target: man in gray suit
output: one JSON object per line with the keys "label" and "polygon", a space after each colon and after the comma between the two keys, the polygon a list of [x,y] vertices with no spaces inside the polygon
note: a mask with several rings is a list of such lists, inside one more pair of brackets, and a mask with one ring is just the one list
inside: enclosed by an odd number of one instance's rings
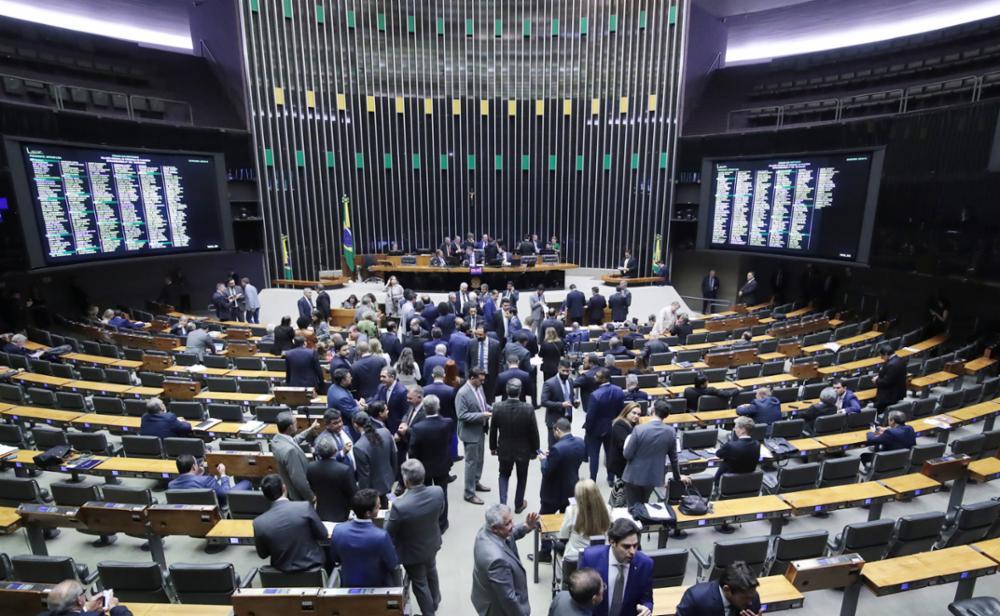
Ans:
{"label": "man in gray suit", "polygon": [[665,486],[665,467],[668,456],[674,480],[690,485],[691,481],[689,476],[680,474],[677,459],[675,430],[662,421],[668,416],[670,407],[664,399],[658,399],[654,404],[654,417],[652,421],[637,426],[626,440],[624,451],[626,466],[622,478],[625,484],[625,495],[628,506],[638,503],[645,503],[655,487]]}
{"label": "man in gray suit", "polygon": [[318,542],[329,539],[326,528],[311,504],[303,502],[289,502],[286,486],[278,475],[270,474],[263,478],[260,489],[271,504],[269,510],[257,516],[252,523],[255,547],[260,558],[270,558],[270,565],[284,573],[309,570],[319,566],[330,567],[324,562],[323,551]]}
{"label": "man in gray suit", "polygon": [[444,493],[440,486],[424,486],[425,470],[420,460],[410,459],[401,464],[402,478],[406,487],[405,493],[395,500],[387,515],[385,529],[394,543],[399,559],[406,571],[422,616],[434,616],[441,600],[438,576],[436,568],[436,555],[442,544],[439,520],[445,505]]}
{"label": "man in gray suit", "polygon": [[480,482],[482,474],[485,444],[485,434],[492,416],[491,407],[487,402],[483,385],[487,374],[477,366],[469,369],[469,378],[456,394],[456,410],[458,418],[458,436],[463,443],[465,460],[464,500],[473,504],[481,505],[485,502],[476,495],[476,491],[487,492],[491,490]]}
{"label": "man in gray suit", "polygon": [[538,341],[542,341],[544,332],[541,329],[541,324],[544,319],[544,315],[548,307],[545,301],[544,294],[544,286],[539,284],[534,295],[529,296],[530,315],[532,323],[535,327],[535,334]]}
{"label": "man in gray suit", "polygon": [[479,616],[528,616],[531,612],[528,595],[527,575],[517,550],[516,541],[538,527],[539,515],[534,512],[528,514],[524,523],[515,527],[509,506],[502,504],[493,504],[486,510],[486,524],[479,530],[474,543],[474,567],[471,600]]}
{"label": "man in gray suit", "polygon": [[291,412],[283,412],[277,416],[277,427],[278,433],[271,441],[270,447],[276,463],[277,471],[287,489],[289,499],[295,501],[302,501],[315,502],[315,496],[308,482],[306,470],[308,463],[305,455],[294,439],[296,426],[294,417]]}

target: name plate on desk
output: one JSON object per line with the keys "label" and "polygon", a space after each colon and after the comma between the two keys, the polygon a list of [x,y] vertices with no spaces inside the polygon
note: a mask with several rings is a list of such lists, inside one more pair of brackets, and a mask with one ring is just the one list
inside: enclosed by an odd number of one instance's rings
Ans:
{"label": "name plate on desk", "polygon": [[864,565],[864,560],[857,554],[846,554],[837,556],[818,558],[790,562],[784,576],[799,591],[808,591],[825,589],[844,588],[856,582]]}
{"label": "name plate on desk", "polygon": [[195,537],[204,537],[222,518],[218,507],[207,505],[168,505],[153,505],[147,508],[147,514],[150,526],[154,533],[161,536],[176,535],[185,535]]}
{"label": "name plate on desk", "polygon": [[114,503],[94,501],[89,501],[79,508],[78,517],[88,530],[112,533],[122,532],[135,535],[142,535],[146,533],[147,518],[145,505],[125,503]]}
{"label": "name plate on desk", "polygon": [[207,468],[215,468],[217,464],[221,463],[225,465],[229,474],[234,477],[261,478],[276,471],[276,465],[273,455],[260,453],[237,451],[220,451],[216,452],[206,452],[206,460]]}
{"label": "name plate on desk", "polygon": [[18,514],[26,524],[32,523],[50,527],[76,527],[81,525],[77,516],[79,507],[75,507],[35,504],[22,504],[17,509]]}
{"label": "name plate on desk", "polygon": [[55,586],[51,584],[16,582],[0,582],[0,614],[38,614],[46,609],[45,602],[49,592]]}
{"label": "name plate on desk", "polygon": [[255,343],[245,340],[229,339],[226,348],[226,354],[230,357],[247,357],[255,355],[258,352]]}
{"label": "name plate on desk", "polygon": [[403,612],[403,588],[325,588],[320,590],[317,600],[318,613],[345,614],[363,614],[367,616],[401,616]]}
{"label": "name plate on desk", "polygon": [[201,383],[196,381],[165,379],[162,385],[163,391],[163,396],[171,400],[193,400],[201,391]]}
{"label": "name plate on desk", "polygon": [[234,612],[234,616],[315,616],[318,612],[315,607],[318,596],[319,588],[238,588],[231,597]]}
{"label": "name plate on desk", "polygon": [[943,482],[956,479],[963,476],[967,473],[967,468],[971,461],[970,455],[962,454],[957,455],[951,455],[924,461],[920,472],[924,475],[940,482]]}
{"label": "name plate on desk", "polygon": [[818,364],[814,362],[797,364],[794,363],[791,365],[789,373],[797,379],[800,380],[805,380],[817,378],[821,376],[818,370]]}
{"label": "name plate on desk", "polygon": [[273,387],[272,390],[275,404],[283,404],[293,408],[300,406],[308,406],[315,395],[314,389],[307,387]]}
{"label": "name plate on desk", "polygon": [[162,372],[174,365],[173,356],[165,355],[143,354],[143,361],[142,370],[147,371]]}

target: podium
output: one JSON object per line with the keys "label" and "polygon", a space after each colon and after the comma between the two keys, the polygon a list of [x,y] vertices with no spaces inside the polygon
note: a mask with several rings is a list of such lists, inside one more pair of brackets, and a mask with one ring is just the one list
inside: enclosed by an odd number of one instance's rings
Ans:
{"label": "podium", "polygon": [[152,533],[159,536],[178,535],[185,535],[193,537],[205,537],[208,533],[222,518],[218,507],[209,505],[159,504],[149,506],[146,511],[150,529]]}
{"label": "podium", "polygon": [[167,379],[162,383],[163,392],[163,396],[171,400],[188,401],[193,400],[201,391],[201,383],[196,381]]}

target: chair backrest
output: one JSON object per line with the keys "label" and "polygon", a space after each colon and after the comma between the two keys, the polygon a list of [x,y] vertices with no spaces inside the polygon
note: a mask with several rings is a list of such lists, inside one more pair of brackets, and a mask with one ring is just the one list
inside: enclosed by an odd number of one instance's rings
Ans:
{"label": "chair backrest", "polygon": [[859,412],[845,414],[846,420],[845,430],[849,431],[859,429],[866,428],[876,421],[877,409],[867,409]]}
{"label": "chair backrest", "polygon": [[1000,430],[982,431],[983,442],[979,457],[982,459],[996,456],[1000,447]]}
{"label": "chair backrest", "polygon": [[764,473],[760,469],[751,473],[726,473],[722,475],[719,483],[718,500],[724,500],[738,498],[757,496],[760,494]]}
{"label": "chair backrest", "polygon": [[982,384],[980,384],[961,390],[963,394],[961,405],[963,406],[969,406],[978,402],[983,395],[984,388]]}
{"label": "chair backrest", "polygon": [[266,394],[271,393],[270,384],[267,380],[261,379],[242,379],[238,381],[239,390],[243,393]]}
{"label": "chair backrest", "polygon": [[777,483],[775,489],[776,493],[790,492],[815,488],[819,478],[821,466],[819,462],[815,462],[792,466],[787,466],[779,468],[777,475]]}
{"label": "chair backrest", "polygon": [[825,551],[829,533],[825,530],[812,530],[798,533],[778,535],[775,539],[767,571],[769,575],[783,575],[792,561],[822,557]]}
{"label": "chair backrest", "polygon": [[885,557],[890,558],[918,553],[930,550],[938,538],[945,520],[945,512],[928,512],[903,516],[897,520],[893,540]]}
{"label": "chair backrest", "polygon": [[106,382],[127,385],[132,384],[131,375],[131,371],[122,369],[112,368],[107,368],[104,370]]}
{"label": "chair backrest", "polygon": [[731,400],[730,405],[733,407],[737,407],[741,405],[751,403],[755,399],[756,395],[755,391],[749,390],[747,391],[739,391]]}
{"label": "chair backrest", "polygon": [[326,572],[320,567],[298,572],[286,573],[267,565],[259,567],[259,578],[261,586],[266,588],[297,587],[325,587],[327,579]]}
{"label": "chair backrest", "polygon": [[83,340],[82,345],[83,349],[86,354],[95,355],[101,355],[101,351],[99,343],[89,340]]}
{"label": "chair backrest", "polygon": [[813,427],[812,435],[822,435],[842,432],[846,424],[846,416],[843,414],[835,414],[816,418]]}
{"label": "chair backrest", "polygon": [[234,377],[214,377],[210,376],[205,378],[207,387],[210,391],[217,392],[232,392],[234,393],[239,391],[236,378]]}
{"label": "chair backrest", "polygon": [[687,403],[685,399],[681,398],[670,398],[666,400],[671,414],[678,413],[682,413],[686,412],[687,408]]}
{"label": "chair backrest", "polygon": [[219,507],[219,505],[216,493],[213,489],[206,488],[204,489],[167,489],[165,493],[167,504],[204,505]]}
{"label": "chair backrest", "polygon": [[86,405],[85,400],[82,394],[74,392],[68,392],[60,391],[56,393],[56,404],[60,409],[71,410],[86,410]]}
{"label": "chair backrest", "polygon": [[106,344],[102,343],[99,346],[101,352],[100,354],[106,357],[113,358],[120,358],[120,355],[118,349],[115,345],[111,344]]}
{"label": "chair backrest", "polygon": [[125,411],[125,406],[121,398],[108,396],[94,396],[92,399],[93,408],[95,412],[101,414],[120,415],[124,415]]}
{"label": "chair backrest", "polygon": [[224,451],[229,450],[238,451],[261,452],[263,451],[263,443],[259,440],[249,441],[251,440],[235,439],[224,439],[220,441],[219,449]]}
{"label": "chair backrest", "polygon": [[659,376],[656,374],[641,374],[637,376],[638,388],[650,388],[659,386],[660,384]]}
{"label": "chair backrest", "polygon": [[653,588],[679,586],[683,584],[689,553],[688,549],[658,549],[643,552],[653,560]]}
{"label": "chair backrest", "polygon": [[883,519],[868,522],[849,524],[845,526],[835,553],[840,554],[858,552],[865,561],[881,560],[887,550],[895,525],[894,519]]}
{"label": "chair backrest", "polygon": [[12,477],[0,477],[0,505],[4,506],[15,507],[23,503],[34,503],[43,504],[42,496],[36,480],[30,478]]}
{"label": "chair backrest", "polygon": [[770,433],[772,437],[789,439],[800,438],[804,429],[805,421],[802,419],[789,419],[787,420],[781,420],[777,421],[772,424]]}
{"label": "chair backrest", "polygon": [[718,579],[726,567],[736,561],[744,561],[758,576],[762,570],[766,562],[769,544],[769,536],[755,538],[730,540],[716,542],[714,548],[713,567],[709,579],[714,580]]}
{"label": "chair backrest", "polygon": [[188,353],[178,353],[173,356],[174,357],[174,361],[177,366],[184,366],[184,367],[197,365],[198,361],[198,356],[194,354]]}
{"label": "chair backrest", "polygon": [[745,364],[747,365],[738,366],[736,370],[736,379],[738,380],[756,378],[760,376],[762,368],[762,364]]}
{"label": "chair backrest", "polygon": [[27,391],[27,395],[30,400],[32,405],[37,406],[52,407],[56,406],[56,398],[54,392],[48,389],[33,387],[29,387]]}
{"label": "chair backrest", "polygon": [[67,432],[67,438],[68,442],[75,450],[85,452],[101,455],[111,455],[112,449],[105,433],[101,432],[88,433],[80,432]]}
{"label": "chair backrest", "polygon": [[959,408],[962,404],[964,394],[961,390],[959,391],[954,391],[945,393],[939,396],[938,400],[939,402],[939,409],[943,412]]}
{"label": "chair backrest", "polygon": [[718,445],[718,430],[714,428],[705,429],[689,430],[681,432],[681,449],[696,449],[713,448]]}
{"label": "chair backrest", "polygon": [[209,417],[226,421],[242,422],[244,419],[242,409],[239,405],[229,404],[210,403],[207,408]]}
{"label": "chair backrest", "polygon": [[260,358],[252,357],[237,357],[233,358],[236,369],[243,370],[264,370],[264,364]]}
{"label": "chair backrest", "polygon": [[796,401],[798,398],[798,387],[786,387],[784,388],[777,388],[772,390],[772,394],[782,403],[787,403]]}
{"label": "chair backrest", "polygon": [[200,563],[196,564],[188,563],[174,563],[169,565],[169,574],[175,592],[181,603],[220,605],[229,605],[231,601],[231,596],[238,586],[238,580],[233,565],[229,563]]}
{"label": "chair backrest", "polygon": [[16,404],[25,404],[24,393],[20,385],[7,383],[0,383],[0,400]]}
{"label": "chair backrest", "polygon": [[265,368],[269,371],[275,371],[282,372],[286,370],[286,364],[284,358],[264,358]]}
{"label": "chair backrest", "polygon": [[32,439],[34,440],[36,449],[45,450],[55,446],[68,445],[67,435],[63,430],[52,428],[45,426],[36,425],[31,431]]}
{"label": "chair backrest", "polygon": [[27,554],[10,556],[13,579],[22,582],[57,584],[68,579],[76,580],[82,582],[79,577],[74,559],[68,556],[62,556],[34,555]]}
{"label": "chair backrest", "polygon": [[804,386],[800,397],[805,400],[809,400],[818,398],[821,391],[828,386],[826,383],[821,382],[817,383],[812,383]]}
{"label": "chair backrest", "polygon": [[155,501],[150,490],[146,488],[129,487],[121,485],[105,485],[102,489],[103,498],[107,502],[146,505],[154,504]]}
{"label": "chair backrest", "polygon": [[78,378],[72,366],[65,364],[50,363],[50,368],[54,377],[74,379]]}
{"label": "chair backrest", "polygon": [[122,437],[123,452],[126,457],[151,458],[159,459],[163,458],[163,450],[162,443],[159,437],[152,436],[124,435]]}
{"label": "chair backrest", "polygon": [[113,588],[115,595],[126,606],[129,602],[138,603],[169,603],[171,599],[167,589],[162,571],[156,562],[135,562],[103,561],[98,563],[98,569],[102,583],[105,588]]}
{"label": "chair backrest", "polygon": [[986,400],[996,397],[1000,392],[1000,376],[984,379],[983,386],[984,386],[983,395],[983,399]]}
{"label": "chair backrest", "polygon": [[671,386],[687,385],[691,385],[694,383],[697,373],[692,370],[682,370],[669,373],[669,382]]}
{"label": "chair backrest", "polygon": [[974,435],[968,436],[952,440],[950,446],[952,454],[967,454],[976,459],[982,450],[985,440],[985,436],[981,433]]}
{"label": "chair backrest", "polygon": [[135,417],[141,417],[146,411],[147,400],[141,399],[130,398],[124,400],[124,407],[125,415]]}
{"label": "chair backrest", "polygon": [[838,459],[827,459],[822,463],[821,470],[819,487],[826,487],[838,485],[843,485],[856,482],[860,463],[860,457],[846,457]]}
{"label": "chair backrest", "polygon": [[52,375],[51,365],[49,361],[35,358],[29,358],[28,361],[31,371],[35,373],[50,376]]}
{"label": "chair backrest", "polygon": [[784,373],[784,360],[777,360],[775,361],[768,361],[763,364],[761,372],[761,376],[772,376]]}
{"label": "chair backrest", "polygon": [[672,478],[668,479],[667,488],[667,493],[668,503],[672,505],[676,505],[680,503],[680,498],[689,492],[693,494],[697,493],[706,498],[710,496],[713,490],[714,478],[711,474],[702,476],[691,476],[692,484],[689,488],[680,482],[675,482]]}
{"label": "chair backrest", "polygon": [[191,420],[199,421],[204,420],[205,412],[201,402],[197,401],[171,401],[169,404],[169,410],[174,413],[179,417]]}
{"label": "chair backrest", "polygon": [[655,366],[663,366],[671,363],[675,353],[669,352],[667,353],[651,353],[648,360],[650,367]]}
{"label": "chair backrest", "polygon": [[909,462],[910,452],[906,449],[898,449],[900,450],[885,451],[879,452],[874,455],[870,471],[867,475],[867,480],[876,480],[888,477],[896,476],[904,473]]}
{"label": "chair backrest", "polygon": [[95,366],[78,366],[77,369],[82,380],[105,382],[104,370]]}
{"label": "chair backrest", "polygon": [[903,411],[909,410],[909,418],[917,418],[929,416],[935,413],[937,406],[937,400],[933,398],[922,398],[913,402],[909,409],[905,409]]}
{"label": "chair backrest", "polygon": [[209,355],[205,355],[202,360],[203,365],[209,368],[213,368],[226,369],[230,368],[229,359],[225,356]]}
{"label": "chair backrest", "polygon": [[946,445],[943,443],[936,442],[927,444],[919,444],[910,449],[910,457],[906,472],[919,472],[922,467],[924,461],[936,458],[941,457],[945,454]]}
{"label": "chair backrest", "polygon": [[263,405],[255,407],[255,415],[258,420],[267,423],[276,423],[278,415],[282,413],[290,410],[288,406],[284,405],[272,406]]}
{"label": "chair backrest", "polygon": [[262,492],[255,490],[230,490],[227,497],[230,514],[233,519],[252,519],[268,510],[271,504],[263,494]]}
{"label": "chair backrest", "polygon": [[165,379],[165,375],[163,374],[151,372],[139,372],[138,375],[140,382],[144,387],[162,387],[163,383]]}
{"label": "chair backrest", "polygon": [[704,395],[698,398],[697,409],[699,411],[708,411],[721,410],[727,408],[727,400],[721,397],[713,395]]}
{"label": "chair backrest", "polygon": [[50,484],[49,488],[55,504],[62,506],[80,506],[89,501],[98,501],[102,500],[101,490],[99,484],[93,483],[88,484],[83,482],[78,483],[58,481]]}
{"label": "chair backrest", "polygon": [[1000,511],[1000,501],[989,500],[982,502],[962,505],[956,512],[950,523],[942,532],[942,538],[937,544],[936,548],[950,547],[972,543],[985,538],[998,518]]}
{"label": "chair backrest", "polygon": [[0,424],[0,444],[21,448],[27,448],[23,430],[21,426],[16,424]]}
{"label": "chair backrest", "polygon": [[173,459],[183,454],[189,454],[193,456],[197,459],[202,459],[205,455],[205,442],[198,438],[180,437],[168,437],[163,440],[163,449],[166,457]]}

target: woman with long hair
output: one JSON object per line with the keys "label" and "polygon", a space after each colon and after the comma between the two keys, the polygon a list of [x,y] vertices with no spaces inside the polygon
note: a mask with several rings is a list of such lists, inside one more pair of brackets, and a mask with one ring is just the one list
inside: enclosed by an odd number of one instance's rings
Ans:
{"label": "woman with long hair", "polygon": [[394,480],[397,452],[393,437],[385,427],[375,421],[364,411],[360,411],[353,417],[353,424],[360,437],[353,448],[359,489],[371,488],[379,492],[382,509],[388,507],[388,496]]}
{"label": "woman with long hair", "polygon": [[383,358],[386,366],[391,366],[392,364],[391,359],[388,353],[384,352],[382,345],[378,338],[369,337],[369,341],[368,342],[370,351],[372,356]]}
{"label": "woman with long hair", "polygon": [[567,540],[564,552],[564,558],[568,560],[577,560],[580,552],[590,546],[590,537],[596,535],[604,535],[607,531],[611,524],[609,508],[602,497],[596,482],[588,478],[579,480],[576,484],[574,498],[575,502],[567,508],[564,518],[564,522],[559,533],[559,538]]}
{"label": "woman with long hair", "polygon": [[557,373],[559,363],[564,353],[565,348],[565,344],[558,336],[556,329],[552,327],[546,327],[544,334],[544,339],[539,348],[539,354],[542,361],[541,368],[544,380],[550,379]]}
{"label": "woman with long hair", "polygon": [[412,348],[408,347],[404,347],[401,352],[399,358],[396,363],[395,368],[399,382],[407,387],[419,385],[421,380],[421,373],[419,365],[415,361]]}
{"label": "woman with long hair", "polygon": [[607,469],[609,474],[621,479],[625,469],[626,461],[624,454],[625,441],[639,422],[641,414],[641,405],[636,402],[628,402],[613,422],[610,436],[610,445],[607,458]]}

